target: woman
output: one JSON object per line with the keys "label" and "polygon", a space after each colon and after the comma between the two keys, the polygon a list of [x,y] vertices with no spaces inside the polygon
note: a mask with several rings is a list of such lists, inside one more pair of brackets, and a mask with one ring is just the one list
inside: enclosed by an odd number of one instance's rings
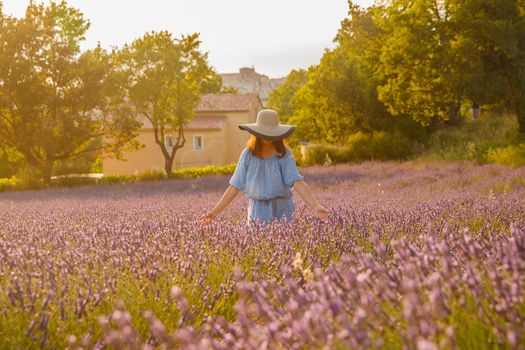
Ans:
{"label": "woman", "polygon": [[234,173],[230,181],[230,185],[216,205],[199,219],[203,223],[210,222],[241,192],[245,192],[249,199],[248,214],[248,224],[255,221],[268,223],[274,220],[286,219],[291,220],[293,216],[295,209],[292,199],[291,187],[297,191],[320,219],[325,220],[328,211],[315,199],[297,169],[294,157],[290,150],[284,145],[283,140],[294,132],[296,126],[279,124],[279,119],[276,111],[265,109],[258,113],[256,123],[239,125],[239,128],[252,134],[246,148],[242,151]]}

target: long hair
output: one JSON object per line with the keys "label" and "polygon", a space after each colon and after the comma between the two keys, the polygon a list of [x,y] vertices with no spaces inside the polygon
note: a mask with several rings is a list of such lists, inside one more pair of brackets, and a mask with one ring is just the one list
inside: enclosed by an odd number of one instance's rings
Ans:
{"label": "long hair", "polygon": [[[247,147],[253,155],[257,157],[262,158],[262,140],[258,137],[254,135],[251,135],[250,138],[247,143]],[[278,155],[279,158],[283,158],[286,153],[286,149],[284,143],[285,142],[281,139],[282,140],[273,141],[273,143],[277,151]]]}

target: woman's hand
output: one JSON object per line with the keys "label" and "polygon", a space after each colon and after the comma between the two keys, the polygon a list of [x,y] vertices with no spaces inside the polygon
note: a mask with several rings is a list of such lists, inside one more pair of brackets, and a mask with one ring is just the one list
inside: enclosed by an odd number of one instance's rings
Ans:
{"label": "woman's hand", "polygon": [[199,218],[201,224],[208,224],[212,222],[216,217],[238,194],[241,191],[235,187],[230,185],[226,190],[221,198],[217,204],[210,210],[204,214]]}
{"label": "woman's hand", "polygon": [[314,209],[315,215],[320,219],[324,221],[327,217],[327,209],[321,205],[317,205]]}
{"label": "woman's hand", "polygon": [[316,199],[313,196],[309,188],[303,180],[299,180],[294,183],[293,187],[302,197],[314,212],[316,216],[320,219],[324,221],[327,217],[327,209],[318,203]]}
{"label": "woman's hand", "polygon": [[211,223],[216,218],[216,214],[210,211],[202,215],[199,219],[199,220],[202,225]]}

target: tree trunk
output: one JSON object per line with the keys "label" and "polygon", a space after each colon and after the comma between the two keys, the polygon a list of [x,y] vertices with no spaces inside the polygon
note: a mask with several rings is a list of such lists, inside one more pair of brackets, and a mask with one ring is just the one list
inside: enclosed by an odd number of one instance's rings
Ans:
{"label": "tree trunk", "polygon": [[43,162],[41,166],[42,176],[43,180],[46,185],[49,185],[51,181],[51,179],[53,163],[52,161],[47,160]]}
{"label": "tree trunk", "polygon": [[515,106],[515,111],[517,119],[519,126],[519,131],[520,133],[525,135],[525,92],[524,92],[521,97],[519,101],[516,101]]}
{"label": "tree trunk", "polygon": [[508,79],[509,83],[511,92],[512,103],[516,116],[519,126],[519,133],[525,133],[525,71],[521,69],[517,68],[509,72]]}
{"label": "tree trunk", "polygon": [[463,121],[463,119],[461,115],[461,103],[460,101],[450,102],[449,114],[449,118],[445,122],[445,124],[451,126],[455,126],[460,125]]}
{"label": "tree trunk", "polygon": [[171,177],[173,165],[174,159],[174,157],[165,157],[165,169],[166,175],[168,178]]}

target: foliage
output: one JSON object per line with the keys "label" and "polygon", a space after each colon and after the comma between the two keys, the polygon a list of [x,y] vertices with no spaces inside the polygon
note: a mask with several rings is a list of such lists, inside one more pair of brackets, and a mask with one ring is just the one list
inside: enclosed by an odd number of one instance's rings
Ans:
{"label": "foliage", "polygon": [[236,87],[232,86],[222,86],[219,92],[219,93],[223,94],[238,93],[238,89]]}
{"label": "foliage", "polygon": [[98,180],[98,183],[103,184],[107,184],[111,185],[115,184],[128,183],[136,182],[137,180],[137,176],[135,175],[125,175],[121,174],[119,175],[107,175],[102,178]]}
{"label": "foliage", "polygon": [[487,161],[491,162],[503,164],[515,167],[525,166],[525,142],[517,145],[510,145],[505,147],[501,147],[493,149],[489,149],[487,156]]}
{"label": "foliage", "polygon": [[326,51],[318,64],[300,72],[292,71],[283,86],[275,91],[270,100],[270,106],[278,110],[287,122],[299,125],[297,132],[291,137],[291,142],[306,141],[344,146],[349,133],[381,131],[400,131],[412,139],[425,142],[432,133],[447,126],[461,124],[466,116],[462,108],[465,104],[504,109],[513,113],[517,119],[521,131],[525,132],[525,9],[523,3],[512,0],[497,2],[490,0],[456,1],[408,0],[377,1],[374,6],[363,9],[349,1],[348,18],[344,19],[335,40],[337,47]]}
{"label": "foliage", "polygon": [[292,152],[294,158],[296,162],[297,166],[303,166],[303,157],[301,151],[301,147],[299,144],[294,146],[290,145],[287,144],[287,146]]}
{"label": "foliage", "polygon": [[447,161],[472,160],[478,163],[493,162],[487,156],[490,149],[503,147],[521,142],[519,136],[518,130],[519,126],[514,116],[497,112],[485,111],[480,119],[476,120],[468,120],[463,125],[455,127],[446,127],[432,134],[419,156],[420,160],[443,160]]}
{"label": "foliage", "polygon": [[23,185],[21,180],[14,177],[10,178],[0,178],[0,192],[10,191],[13,190],[21,190],[23,189]]}
{"label": "foliage", "polygon": [[395,0],[376,14],[378,25],[385,34],[382,48],[379,54],[382,64],[378,66],[380,76],[385,81],[378,88],[379,97],[388,107],[389,112],[395,115],[409,114],[417,121],[424,125],[429,125],[434,119],[441,120],[446,120],[459,113],[458,105],[462,97],[451,86],[458,73],[452,65],[453,61],[451,45],[451,36],[448,19],[450,15],[448,6],[440,2],[421,0],[411,2],[403,0]]}
{"label": "foliage", "polygon": [[350,8],[350,18],[344,20],[336,38],[338,46],[332,50],[326,50],[319,64],[309,68],[307,72],[291,72],[286,81],[270,98],[271,105],[283,114],[288,122],[299,125],[298,129],[291,138],[292,143],[302,140],[320,143],[330,143],[344,147],[348,133],[383,131],[400,131],[415,139],[426,136],[425,128],[418,125],[407,114],[394,119],[378,96],[378,88],[382,79],[377,73],[380,64],[379,53],[383,43],[382,33],[374,18],[374,9],[363,10],[351,3]]}
{"label": "foliage", "polygon": [[37,193],[9,193],[0,195],[0,290],[0,335],[3,347],[10,349],[56,348],[165,349],[261,349],[466,349],[522,348],[525,344],[522,331],[525,326],[525,258],[524,171],[495,164],[481,167],[464,164],[367,163],[360,165],[342,165],[310,168],[302,172],[319,200],[329,208],[328,220],[321,224],[303,202],[298,202],[294,222],[246,226],[246,200],[235,201],[212,225],[200,226],[197,218],[214,204],[227,184],[228,177],[156,182],[63,191],[48,190]]}
{"label": "foliage", "polygon": [[192,178],[203,177],[211,175],[218,175],[233,174],[236,166],[234,163],[229,165],[219,166],[212,166],[212,165],[204,167],[188,168],[183,168],[176,171],[172,173],[171,178]]}
{"label": "foliage", "polygon": [[88,174],[93,172],[100,173],[103,171],[92,171],[97,170],[95,165],[97,161],[99,162],[98,166],[100,167],[102,159],[101,152],[99,151],[102,146],[102,138],[92,140],[90,145],[87,148],[86,153],[81,154],[72,158],[58,161],[53,165],[52,174],[55,176],[59,176],[69,174]]}
{"label": "foliage", "polygon": [[491,0],[457,1],[409,0],[392,0],[376,8],[374,19],[382,32],[382,44],[379,57],[378,71],[382,81],[378,89],[379,97],[387,106],[390,113],[410,115],[425,126],[435,119],[447,120],[459,117],[459,107],[464,99],[483,105],[500,104],[510,104],[519,122],[521,131],[525,131],[525,16],[525,5],[514,0],[495,1]]}
{"label": "foliage", "polygon": [[105,141],[99,148],[111,153],[117,152],[133,144],[135,122],[127,115],[111,114],[111,97],[118,89],[113,85],[111,59],[100,47],[81,53],[79,45],[90,25],[78,10],[68,7],[65,2],[51,2],[48,6],[31,2],[23,18],[9,17],[0,12],[0,97],[0,142],[22,154],[28,166],[37,168],[46,181],[50,179],[53,165],[56,161],[69,159],[87,152],[94,139],[104,137]]}
{"label": "foliage", "polygon": [[90,173],[103,173],[103,163],[104,159],[102,156],[98,156],[95,160],[90,170]]}
{"label": "foliage", "polygon": [[94,152],[90,153],[86,153],[70,159],[58,161],[54,164],[52,171],[52,175],[58,176],[68,174],[86,174],[91,172],[94,164],[97,158],[97,153]]}
{"label": "foliage", "polygon": [[[0,192],[22,190],[28,190],[43,189],[47,187],[74,187],[83,185],[100,184],[107,184],[111,185],[115,184],[128,183],[151,181],[168,179],[164,171],[158,170],[145,171],[134,175],[107,175],[100,178],[85,176],[68,175],[52,178],[48,185],[44,184],[36,175],[32,174],[33,169],[25,169],[29,172],[28,174],[22,173],[19,177],[5,178],[0,178]],[[171,173],[169,179],[177,179],[196,178],[217,175],[232,175],[237,165],[232,164],[221,166],[212,166],[189,168],[184,168]]]}
{"label": "foliage", "polygon": [[308,146],[305,159],[302,164],[306,166],[315,164],[326,165],[353,162],[362,162],[368,160],[406,160],[414,153],[415,149],[414,141],[412,141],[402,134],[398,132],[394,133],[381,132],[366,134],[361,132],[350,135],[347,140],[344,147],[318,145]]}
{"label": "foliage", "polygon": [[295,111],[292,104],[292,99],[300,88],[304,86],[308,79],[307,71],[303,69],[299,69],[297,70],[292,70],[288,75],[284,83],[275,89],[272,90],[268,99],[267,107],[272,109],[278,112],[281,122],[285,124]]}
{"label": "foliage", "polygon": [[[119,65],[120,81],[124,86],[125,91],[123,100],[127,102],[124,108],[129,108],[132,115],[153,129],[155,142],[159,147],[165,160],[165,171],[167,175],[171,173],[176,152],[185,145],[184,126],[190,122],[194,115],[194,110],[199,101],[200,92],[220,91],[220,78],[207,63],[207,53],[199,52],[200,46],[199,34],[184,36],[180,39],[174,39],[171,34],[165,31],[148,33],[114,54]],[[165,136],[171,133],[175,135],[172,147],[165,144]],[[215,84],[218,78],[219,85]]]}
{"label": "foliage", "polygon": [[14,175],[23,167],[24,161],[23,155],[22,155],[14,149],[0,143],[0,178],[6,178],[10,177]]}

